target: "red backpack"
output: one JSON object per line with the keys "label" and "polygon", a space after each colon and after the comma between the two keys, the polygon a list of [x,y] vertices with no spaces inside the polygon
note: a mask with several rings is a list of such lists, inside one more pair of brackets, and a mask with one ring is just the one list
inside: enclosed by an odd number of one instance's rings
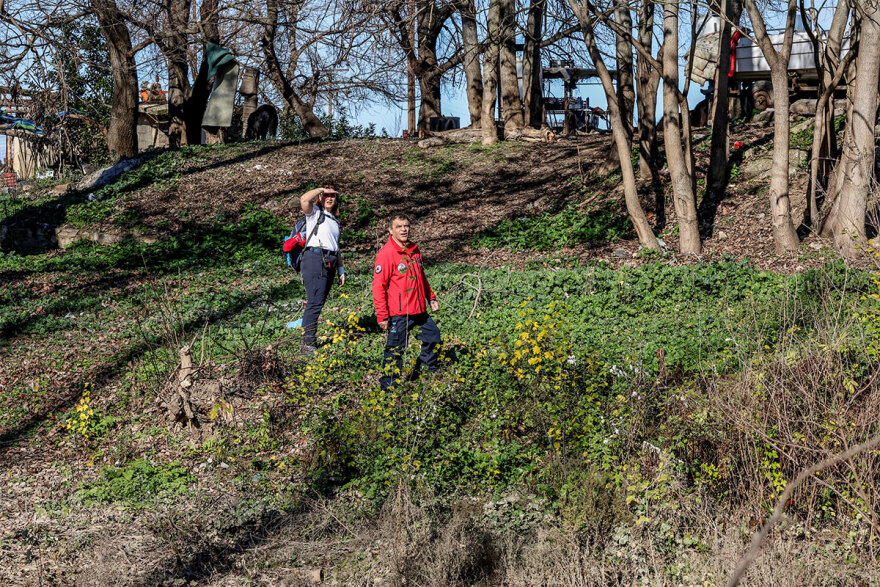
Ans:
{"label": "red backpack", "polygon": [[320,225],[324,220],[324,210],[319,208],[319,217],[311,233],[307,237],[306,232],[306,218],[304,217],[298,220],[289,236],[285,237],[283,245],[283,251],[287,264],[291,267],[298,273],[300,272],[302,255],[306,244],[316,233]]}

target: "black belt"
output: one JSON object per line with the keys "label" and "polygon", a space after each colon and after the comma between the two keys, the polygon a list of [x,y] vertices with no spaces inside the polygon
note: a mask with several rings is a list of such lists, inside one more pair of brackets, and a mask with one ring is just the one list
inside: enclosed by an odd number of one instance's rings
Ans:
{"label": "black belt", "polygon": [[329,254],[334,256],[338,255],[338,251],[335,251],[318,247],[306,247],[304,251],[310,251]]}

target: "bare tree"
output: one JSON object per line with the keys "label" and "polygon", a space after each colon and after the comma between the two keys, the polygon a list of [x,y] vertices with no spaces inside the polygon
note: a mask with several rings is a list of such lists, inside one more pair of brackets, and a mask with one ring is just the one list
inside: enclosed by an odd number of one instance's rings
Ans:
{"label": "bare tree", "polygon": [[[804,218],[804,225],[819,223],[816,228],[821,231],[821,220],[817,195],[819,184],[826,185],[831,169],[831,158],[836,156],[837,146],[833,122],[834,110],[833,95],[835,90],[857,52],[855,48],[855,34],[850,34],[850,50],[845,60],[841,61],[841,51],[843,38],[849,16],[849,3],[845,0],[841,0],[836,7],[826,39],[820,39],[818,14],[813,15],[811,28],[807,28],[813,47],[817,76],[820,82],[814,123],[813,142],[811,147],[810,170],[810,179],[808,185],[808,203],[805,209]],[[800,13],[805,22],[808,21],[804,2],[800,0]]]}
{"label": "bare tree", "polygon": [[[199,28],[201,32],[201,57],[197,75],[185,98],[183,117],[185,122],[185,131],[188,144],[201,144],[201,127],[210,92],[208,74],[209,66],[207,58],[207,43],[221,44],[220,23],[220,9],[219,0],[202,0],[199,10]],[[189,54],[192,62],[194,55],[194,51],[190,50]]]}
{"label": "bare tree", "polygon": [[[624,130],[627,137],[627,150],[631,151],[632,147],[633,129],[632,125],[635,101],[635,93],[633,73],[633,48],[628,38],[622,34],[616,34],[617,99],[618,104],[624,124]],[[627,0],[614,0],[614,19],[621,29],[631,31],[633,27],[632,20]]]}
{"label": "bare tree", "polygon": [[[282,12],[279,0],[265,0],[265,15],[262,21],[262,34],[260,42],[269,79],[286,106],[295,112],[307,133],[314,138],[329,135],[329,130],[313,112],[314,97],[309,101],[304,100],[292,82],[292,74],[295,74],[297,61],[304,48],[298,45],[294,27],[290,29],[286,39],[287,49],[290,53],[288,60],[288,68],[283,66],[276,48],[279,24]],[[304,4],[298,1],[284,4],[283,10],[287,23],[296,23]]]}
{"label": "bare tree", "polygon": [[[145,32],[148,39],[156,45],[165,61],[168,77],[169,130],[168,135],[171,146],[201,143],[201,124],[209,94],[207,72],[206,43],[221,44],[219,21],[220,8],[217,0],[202,0],[200,4],[194,4],[192,0],[166,0],[160,4],[148,2],[133,3],[126,16],[132,24]],[[191,22],[198,6],[199,21]],[[200,42],[192,42],[200,32]],[[191,71],[195,78],[191,79]]]}
{"label": "bare tree", "polygon": [[463,63],[466,81],[466,94],[468,102],[471,126],[475,128],[480,127],[482,112],[483,85],[480,58],[481,51],[477,23],[477,13],[474,0],[458,0],[456,6],[461,19],[462,48],[464,53],[464,59]]}
{"label": "bare tree", "polygon": [[[28,110],[24,114],[50,130],[46,136],[40,137],[33,133],[25,133],[21,136],[41,145],[51,144],[60,152],[71,154],[72,141],[65,124],[60,124],[56,112],[66,111],[65,120],[79,120],[99,130],[111,153],[120,159],[137,155],[137,136],[136,131],[138,98],[136,53],[148,46],[149,42],[134,44],[124,11],[112,0],[90,0],[84,4],[76,0],[20,1],[16,2],[0,1],[0,50],[4,55],[0,69],[0,81],[4,77],[20,90],[12,93],[30,96]],[[78,77],[83,68],[89,68],[100,77],[99,71],[106,71],[112,79],[113,88],[101,110],[110,109],[105,126],[103,113],[96,118],[93,112],[68,112],[84,90],[89,93],[87,88],[71,86],[69,76]],[[95,24],[103,42],[99,47],[82,48],[71,42],[70,34],[84,23]],[[95,51],[102,53],[90,59],[86,54]]]}
{"label": "bare tree", "polygon": [[490,0],[487,22],[487,29],[486,48],[483,61],[483,91],[481,124],[482,132],[482,144],[491,145],[497,143],[498,139],[495,123],[495,112],[496,94],[498,83],[498,64],[500,52],[501,10],[501,0]]}
{"label": "bare tree", "polygon": [[788,69],[793,43],[795,17],[797,9],[795,0],[788,0],[786,12],[786,25],[781,47],[777,50],[768,34],[762,14],[754,0],[743,0],[753,26],[755,39],[770,67],[773,90],[774,112],[774,144],[770,184],[770,209],[775,248],[779,252],[796,250],[799,245],[799,239],[792,220],[789,192],[789,124],[790,102],[788,80]]}
{"label": "bare tree", "polygon": [[[658,147],[656,129],[656,105],[660,79],[660,71],[652,67],[645,55],[637,52],[637,99],[640,175],[642,180],[653,182],[662,202],[663,189],[658,189],[659,183]],[[638,41],[648,55],[652,52],[655,8],[655,3],[651,0],[642,0],[640,5],[638,25]],[[662,205],[658,205],[658,215],[662,214]]]}
{"label": "bare tree", "polygon": [[[678,87],[678,2],[672,2],[664,6],[664,37],[658,61],[638,40],[633,38],[631,29],[624,28],[621,24],[609,18],[606,13],[596,12],[597,18],[601,18],[617,34],[628,40],[647,64],[660,73],[663,79],[664,119],[664,140],[672,183],[675,206],[678,217],[680,246],[681,251],[698,254],[701,250],[695,195],[696,191],[692,148],[690,139],[689,110],[686,94]],[[613,95],[608,94],[609,112],[620,109],[612,108],[612,102],[616,102]],[[629,161],[629,154],[618,147],[620,155]],[[621,168],[628,167],[622,159]]]}
{"label": "bare tree", "polygon": [[608,70],[598,46],[594,32],[594,19],[586,2],[582,3],[577,0],[569,0],[569,4],[580,24],[584,40],[604,89],[608,103],[608,113],[621,167],[625,199],[628,213],[637,233],[641,246],[652,249],[658,249],[660,245],[649,224],[639,200],[634,169],[631,165],[623,119],[616,97],[616,92],[611,75]]}
{"label": "bare tree", "polygon": [[[187,134],[184,105],[191,92],[191,86],[189,76],[189,63],[187,30],[191,12],[191,0],[166,0],[163,6],[164,11],[163,30],[159,31],[153,30],[153,36],[166,59],[168,67],[168,101],[170,121],[169,128],[169,141],[172,146],[187,144]],[[145,23],[152,30],[154,21]]]}
{"label": "bare tree", "polygon": [[[701,245],[695,195],[693,187],[693,166],[689,166],[682,139],[681,121],[687,118],[687,109],[682,113],[678,85],[678,49],[679,3],[674,1],[664,4],[664,29],[662,62],[663,72],[663,102],[664,140],[669,170],[672,182],[674,203],[679,226],[680,252],[697,254],[701,253]],[[689,134],[687,127],[684,133]]]}
{"label": "bare tree", "polygon": [[853,258],[859,246],[866,239],[865,226],[867,204],[874,182],[875,144],[874,129],[877,118],[878,98],[877,88],[880,81],[880,4],[874,1],[863,1],[856,4],[859,22],[859,48],[856,64],[857,73],[852,89],[851,112],[848,118],[841,158],[835,173],[839,174],[840,180],[832,185],[833,191],[828,195],[834,202],[825,228],[833,237],[837,247],[845,257]]}
{"label": "bare tree", "polygon": [[716,11],[721,17],[719,36],[719,50],[718,65],[716,69],[715,88],[711,114],[712,135],[711,139],[709,167],[706,180],[707,191],[706,199],[716,202],[720,199],[726,188],[728,179],[729,129],[729,67],[731,52],[732,28],[739,23],[743,8],[741,0],[721,0],[720,6],[714,2],[710,9]]}
{"label": "bare tree", "polygon": [[[455,5],[451,3],[439,3],[435,0],[414,0],[409,4],[416,9],[414,14],[407,12],[405,2],[399,1],[391,4],[385,8],[385,13],[394,34],[419,85],[420,100],[418,126],[420,132],[428,131],[431,117],[441,117],[441,78],[464,61],[466,52],[460,49],[456,50],[440,45],[446,24],[455,12]],[[412,34],[411,27],[413,20],[415,21],[415,38]],[[475,29],[468,23],[469,37]],[[475,71],[472,61],[469,69],[472,75]],[[469,56],[473,57],[473,46],[470,46]]]}
{"label": "bare tree", "polygon": [[524,121],[525,125],[540,129],[543,123],[543,106],[541,101],[542,95],[540,72],[542,66],[541,59],[541,45],[544,27],[544,15],[546,7],[546,0],[530,0],[525,33],[525,40],[523,52],[523,86],[524,92],[523,99]]}
{"label": "bare tree", "polygon": [[516,0],[500,0],[501,17],[500,44],[500,90],[505,134],[524,128],[524,119],[520,97],[516,65],[515,38]]}

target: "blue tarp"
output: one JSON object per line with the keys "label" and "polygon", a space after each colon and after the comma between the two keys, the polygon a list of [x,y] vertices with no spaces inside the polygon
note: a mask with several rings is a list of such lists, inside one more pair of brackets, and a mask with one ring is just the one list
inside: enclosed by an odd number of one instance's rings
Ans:
{"label": "blue tarp", "polygon": [[0,111],[0,132],[8,130],[22,130],[32,132],[38,135],[44,135],[44,130],[33,121],[26,119],[8,115]]}

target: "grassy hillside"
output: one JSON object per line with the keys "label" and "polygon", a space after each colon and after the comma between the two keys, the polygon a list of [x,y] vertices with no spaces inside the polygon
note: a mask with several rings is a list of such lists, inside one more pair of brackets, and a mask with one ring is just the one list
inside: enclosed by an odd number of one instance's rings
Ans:
{"label": "grassy hillside", "polygon": [[[168,152],[93,194],[33,195],[6,212],[8,220],[24,224],[36,220],[151,237],[102,247],[82,241],[63,251],[5,251],[0,258],[0,460],[6,488],[0,495],[0,575],[5,583],[185,584],[494,585],[723,585],[754,531],[801,469],[877,433],[878,286],[868,271],[848,269],[818,246],[784,259],[767,255],[760,234],[744,244],[758,261],[723,255],[723,243],[701,260],[637,253],[612,178],[590,176],[583,152],[600,153],[605,143],[592,139],[552,146],[456,147],[422,153],[399,141],[356,141],[301,146],[270,143]],[[874,451],[827,469],[796,491],[749,575],[750,584],[872,584],[879,581],[874,552],[878,468]],[[370,296],[371,262],[387,211],[401,207],[418,213],[416,229],[442,309],[435,316],[444,336],[442,372],[381,393],[377,382],[384,337],[376,324]],[[298,337],[284,325],[302,314],[304,288],[280,260],[280,240],[296,213],[290,198],[329,176],[342,184],[350,282],[331,291],[319,332],[323,344],[313,360],[297,355]],[[188,346],[196,363],[192,389],[212,388],[199,430],[170,423],[161,401],[177,389],[179,351]],[[745,184],[729,215],[731,227],[754,222]],[[414,339],[405,360],[411,366],[419,344]],[[801,266],[795,273],[767,269]],[[674,246],[674,227],[663,238]]]}

